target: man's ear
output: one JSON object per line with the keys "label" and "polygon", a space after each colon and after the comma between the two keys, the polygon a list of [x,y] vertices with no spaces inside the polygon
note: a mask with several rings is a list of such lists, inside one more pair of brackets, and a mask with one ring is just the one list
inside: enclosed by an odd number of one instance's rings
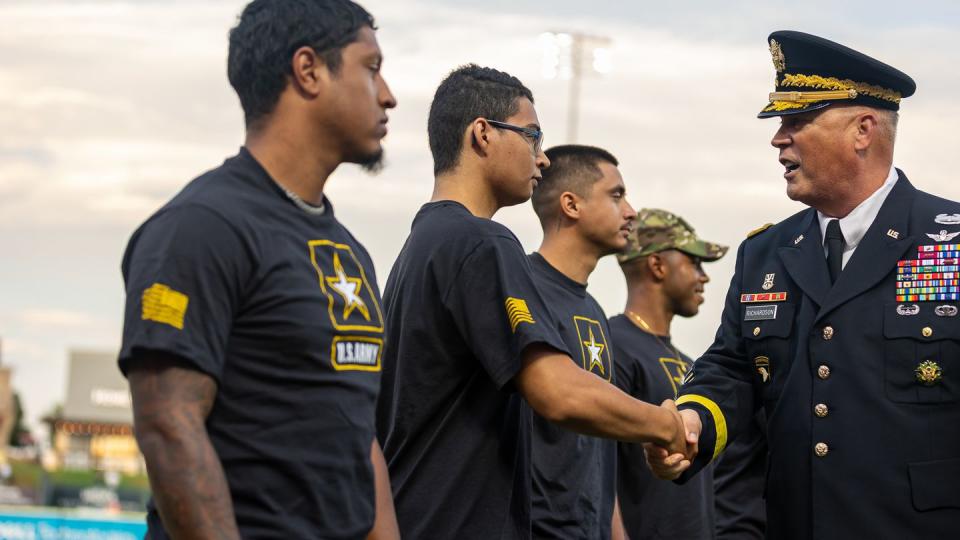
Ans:
{"label": "man's ear", "polygon": [[647,256],[646,264],[651,275],[658,281],[663,281],[669,273],[668,264],[667,260],[663,257],[662,253],[658,252]]}
{"label": "man's ear", "polygon": [[484,155],[488,153],[492,134],[491,125],[482,118],[477,118],[470,124],[469,131],[469,135],[471,139],[471,145]]}
{"label": "man's ear", "polygon": [[559,196],[559,202],[561,215],[572,220],[577,220],[581,217],[580,215],[582,207],[582,199],[574,193],[566,191]]}
{"label": "man's ear", "polygon": [[327,65],[320,57],[312,47],[304,46],[297,49],[293,54],[291,61],[291,82],[296,91],[307,98],[315,98],[322,94],[331,79],[331,74]]}
{"label": "man's ear", "polygon": [[856,151],[863,151],[876,143],[877,138],[881,135],[880,120],[875,112],[867,108],[864,112],[858,115],[855,120],[854,147]]}

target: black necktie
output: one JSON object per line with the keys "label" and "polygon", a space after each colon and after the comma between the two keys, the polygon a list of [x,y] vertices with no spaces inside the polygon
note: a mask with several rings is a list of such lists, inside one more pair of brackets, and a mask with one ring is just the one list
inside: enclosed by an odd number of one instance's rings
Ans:
{"label": "black necktie", "polygon": [[842,269],[842,260],[844,244],[844,240],[838,219],[831,219],[827,225],[824,242],[827,249],[827,264],[830,277],[831,283],[835,283]]}

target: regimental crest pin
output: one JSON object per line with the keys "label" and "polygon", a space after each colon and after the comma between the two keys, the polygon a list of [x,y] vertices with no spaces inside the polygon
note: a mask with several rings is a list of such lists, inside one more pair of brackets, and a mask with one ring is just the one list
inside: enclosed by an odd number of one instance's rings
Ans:
{"label": "regimental crest pin", "polygon": [[761,376],[762,382],[767,383],[769,380],[771,375],[769,358],[766,356],[757,356],[754,360],[757,373]]}
{"label": "regimental crest pin", "polygon": [[939,224],[951,225],[955,225],[960,224],[960,213],[950,214],[943,213],[945,214],[939,214],[935,217],[934,221]]}
{"label": "regimental crest pin", "polygon": [[762,286],[762,290],[768,290],[772,289],[774,285],[775,273],[769,273],[765,275],[765,277]]}
{"label": "regimental crest pin", "polygon": [[942,230],[938,233],[925,233],[928,237],[937,242],[942,242],[949,241],[960,235],[960,231],[956,232],[950,233],[946,230]]}
{"label": "regimental crest pin", "polygon": [[936,362],[929,360],[925,360],[914,369],[917,381],[926,386],[933,386],[942,380],[942,369]]}

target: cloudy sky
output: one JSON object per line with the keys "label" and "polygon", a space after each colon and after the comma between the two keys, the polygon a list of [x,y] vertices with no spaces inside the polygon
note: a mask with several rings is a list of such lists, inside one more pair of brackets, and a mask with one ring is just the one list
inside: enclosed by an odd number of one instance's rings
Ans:
{"label": "cloudy sky", "polygon": [[[384,74],[399,99],[387,141],[388,169],[374,177],[347,166],[337,171],[327,190],[341,218],[372,251],[382,286],[417,209],[428,197],[433,183],[425,127],[429,99],[444,74],[459,64],[474,62],[505,70],[523,79],[534,92],[548,145],[566,142],[567,81],[544,79],[540,34],[549,30],[572,30],[610,37],[613,72],[583,81],[578,142],[604,146],[619,156],[633,205],[669,208],[688,218],[705,238],[735,246],[755,226],[787,217],[802,207],[786,199],[776,151],[768,145],[777,121],[754,118],[772,87],[773,71],[764,38],[774,29],[796,29],[822,35],[869,53],[911,74],[918,83],[917,95],[904,102],[896,162],[920,188],[960,200],[960,188],[950,168],[960,143],[958,89],[960,85],[960,5],[955,2],[715,1],[660,2],[486,0],[371,0],[363,4],[378,18],[380,43],[386,55]],[[190,179],[234,153],[243,140],[242,114],[225,77],[226,35],[244,1],[67,2],[0,0],[0,328],[4,364],[12,366],[30,418],[35,420],[64,398],[67,349],[118,349],[124,295],[119,269],[122,251],[133,229]],[[713,278],[700,317],[675,323],[676,343],[693,356],[711,342],[733,264],[732,257],[707,266]],[[610,314],[621,311],[625,290],[615,262],[606,259],[591,279],[590,289]],[[540,229],[527,204],[497,214],[532,251],[540,241]]]}

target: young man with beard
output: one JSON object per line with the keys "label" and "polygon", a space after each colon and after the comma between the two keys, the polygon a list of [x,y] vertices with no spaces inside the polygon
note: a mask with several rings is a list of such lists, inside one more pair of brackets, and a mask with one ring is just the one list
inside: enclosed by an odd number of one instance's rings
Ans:
{"label": "young man with beard", "polygon": [[246,6],[229,38],[228,77],[243,106],[247,131],[241,152],[191,182],[133,234],[122,263],[127,295],[120,365],[131,385],[136,436],[145,458],[154,498],[147,519],[151,539],[349,539],[398,537],[385,466],[373,429],[384,326],[374,268],[366,250],[337,219],[323,189],[330,175],[343,162],[373,167],[380,160],[388,110],[397,104],[380,73],[382,58],[370,13],[348,0],[257,0]]}
{"label": "young man with beard", "polygon": [[[670,330],[674,316],[694,317],[703,301],[704,288],[709,279],[701,263],[717,261],[727,253],[727,247],[700,239],[684,219],[668,211],[657,209],[640,209],[627,248],[617,256],[625,278],[628,294],[624,313],[613,317],[609,321],[616,358],[616,385],[636,398],[653,403],[675,398],[693,361],[672,343]],[[764,447],[761,434],[755,430],[737,442],[743,447],[732,472],[722,472],[722,490],[715,484],[714,467],[710,467],[689,483],[679,486],[656,479],[645,464],[642,444],[619,443],[618,495],[629,537],[653,540],[712,540],[716,538],[763,538],[762,480]]]}
{"label": "young man with beard", "polygon": [[[606,381],[613,381],[616,358],[612,351],[611,334],[603,310],[587,290],[587,280],[601,257],[618,252],[625,247],[635,212],[626,199],[626,188],[615,157],[601,148],[579,145],[563,145],[545,151],[551,163],[533,194],[532,203],[544,233],[540,249],[529,256],[535,282],[547,305],[574,364]],[[572,432],[535,413],[533,417],[532,455],[533,504],[532,525],[534,538],[593,539],[624,539],[622,521],[616,506],[616,442]]]}
{"label": "young man with beard", "polygon": [[528,201],[549,161],[541,149],[543,139],[531,92],[516,78],[493,69],[469,65],[455,70],[438,87],[427,124],[434,161],[435,185],[432,200],[421,208],[385,286],[384,302],[389,333],[385,351],[384,382],[378,406],[378,430],[391,473],[400,531],[409,538],[522,539],[530,538],[530,415],[520,397],[546,419],[579,432],[633,441],[658,441],[679,454],[687,453],[687,441],[671,401],[662,408],[637,401],[575,364],[535,283],[531,266],[517,238],[505,227],[491,220],[498,209]]}
{"label": "young man with beard", "polygon": [[690,431],[699,434],[700,452],[688,473],[660,450],[650,448],[650,464],[661,477],[690,476],[723,452],[726,442],[740,436],[758,408],[766,409],[769,452],[766,497],[768,537],[786,540],[849,538],[955,538],[960,511],[955,487],[960,478],[960,395],[960,324],[957,319],[960,204],[917,189],[893,163],[900,102],[917,90],[914,81],[901,71],[838,43],[798,31],[775,31],[767,41],[776,71],[776,87],[759,117],[780,117],[780,124],[770,143],[779,153],[787,196],[810,207],[749,237],[741,245],[716,340],[694,366],[677,399]]}

